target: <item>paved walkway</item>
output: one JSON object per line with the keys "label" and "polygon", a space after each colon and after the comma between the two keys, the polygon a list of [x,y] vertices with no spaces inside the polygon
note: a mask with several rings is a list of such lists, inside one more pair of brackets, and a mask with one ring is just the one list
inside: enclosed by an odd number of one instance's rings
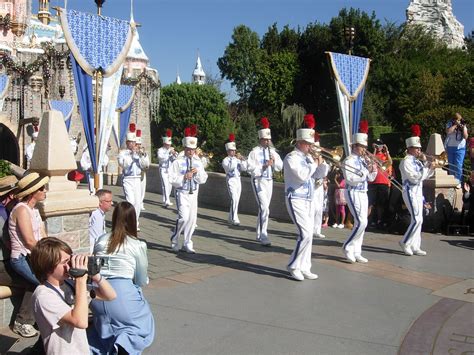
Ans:
{"label": "paved walkway", "polygon": [[[328,238],[313,241],[313,271],[319,274],[319,280],[298,282],[289,278],[285,268],[295,243],[295,229],[292,224],[271,220],[269,226],[272,248],[261,247],[255,240],[255,216],[241,215],[241,227],[227,225],[227,211],[219,211],[201,206],[198,213],[198,226],[193,239],[197,254],[173,253],[168,242],[175,222],[176,210],[162,208],[160,195],[147,193],[145,204],[146,210],[142,212],[140,237],[148,241],[150,284],[143,290],[153,309],[157,326],[155,342],[145,353],[150,354],[375,354],[460,354],[466,351],[474,351],[474,257],[474,238],[465,236],[450,237],[424,233],[422,246],[429,254],[424,257],[407,257],[397,248],[401,236],[366,233],[364,255],[370,260],[368,264],[348,264],[340,249],[349,231],[330,228],[323,231]],[[21,339],[8,354],[26,353],[32,340]],[[124,199],[121,189],[113,188],[115,202]],[[5,329],[0,334],[13,337],[13,333]]]}

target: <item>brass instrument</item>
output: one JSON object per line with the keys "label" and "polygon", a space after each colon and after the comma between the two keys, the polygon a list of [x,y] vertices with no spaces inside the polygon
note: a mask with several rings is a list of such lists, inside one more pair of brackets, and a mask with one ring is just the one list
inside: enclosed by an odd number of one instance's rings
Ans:
{"label": "brass instrument", "polygon": [[339,146],[334,149],[331,150],[326,148],[320,147],[319,148],[322,156],[330,159],[337,162],[341,161],[343,154],[343,150],[342,146]]}
{"label": "brass instrument", "polygon": [[211,152],[204,152],[200,147],[196,148],[196,155],[200,158],[204,157],[209,159],[209,160],[213,158],[214,154]]}
{"label": "brass instrument", "polygon": [[236,152],[236,153],[235,157],[239,160],[243,161],[247,160],[247,157],[242,155],[240,152]]}
{"label": "brass instrument", "polygon": [[383,160],[378,157],[372,153],[368,151],[366,151],[366,156],[369,161],[376,164],[380,169],[386,171],[392,164],[392,163],[391,159]]}

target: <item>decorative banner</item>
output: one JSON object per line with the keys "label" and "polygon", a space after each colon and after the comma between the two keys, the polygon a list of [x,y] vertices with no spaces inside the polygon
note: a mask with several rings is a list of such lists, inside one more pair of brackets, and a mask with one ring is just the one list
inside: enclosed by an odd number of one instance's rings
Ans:
{"label": "decorative banner", "polygon": [[[122,140],[125,136],[129,123],[131,110],[128,110],[132,103],[135,95],[135,90],[133,86],[125,85],[120,85],[116,108],[116,114],[115,119],[113,125],[114,135],[116,142],[119,148],[123,144]],[[126,127],[123,130],[122,127]]]}
{"label": "decorative banner", "polygon": [[72,101],[56,100],[51,100],[50,99],[49,104],[50,109],[60,111],[63,115],[67,130],[69,132],[71,120],[71,116],[73,112],[74,108],[74,102]]}
{"label": "decorative banner", "polygon": [[104,77],[108,77],[118,70],[124,61],[130,48],[132,42],[135,26],[134,22],[129,23],[128,21],[71,10],[59,9],[61,24],[67,44],[76,60],[84,71],[91,76],[98,70],[102,71]]}
{"label": "decorative banner", "polygon": [[362,108],[365,89],[365,85],[368,75],[370,63],[370,59],[368,58],[353,56],[337,53],[327,52],[331,70],[335,81],[336,91],[338,100],[344,145],[346,155],[350,154],[351,135],[357,133],[359,125]]}
{"label": "decorative banner", "polygon": [[10,81],[9,76],[6,74],[0,74],[0,111],[2,111],[5,97],[8,90],[9,85]]}
{"label": "decorative banner", "polygon": [[[96,149],[102,154],[103,142],[96,148],[94,130],[95,125],[94,114],[94,105],[92,101],[92,76],[99,81],[101,76],[95,74],[100,73],[106,78],[110,77],[122,67],[132,42],[135,25],[132,18],[131,24],[127,21],[71,10],[59,9],[60,20],[66,42],[71,52],[76,89],[79,99],[79,104],[85,133],[94,173],[98,173],[96,157]],[[116,94],[107,92],[108,99],[105,98],[106,103],[102,105],[100,115],[106,115],[95,119],[100,123],[97,129],[97,133],[100,140],[110,137],[110,116],[108,112],[115,107]],[[98,106],[98,96],[95,102]],[[111,79],[115,83],[117,79]],[[108,88],[112,87],[107,83]],[[102,84],[98,81],[97,85]]]}
{"label": "decorative banner", "polygon": [[102,87],[101,115],[99,135],[99,157],[98,161],[99,171],[102,171],[106,161],[107,161],[106,152],[116,115],[116,108],[123,68],[121,65],[121,69],[117,71],[111,76],[104,79]]}

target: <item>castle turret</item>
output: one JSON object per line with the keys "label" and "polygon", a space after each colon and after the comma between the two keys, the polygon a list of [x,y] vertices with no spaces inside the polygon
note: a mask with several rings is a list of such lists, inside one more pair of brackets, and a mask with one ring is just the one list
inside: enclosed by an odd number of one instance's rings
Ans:
{"label": "castle turret", "polygon": [[43,24],[48,25],[49,25],[51,18],[51,14],[49,10],[49,0],[39,0],[39,5],[38,18]]}
{"label": "castle turret", "polygon": [[195,68],[192,75],[192,82],[200,85],[205,84],[206,76],[206,75],[202,67],[200,57],[198,52],[198,54]]}

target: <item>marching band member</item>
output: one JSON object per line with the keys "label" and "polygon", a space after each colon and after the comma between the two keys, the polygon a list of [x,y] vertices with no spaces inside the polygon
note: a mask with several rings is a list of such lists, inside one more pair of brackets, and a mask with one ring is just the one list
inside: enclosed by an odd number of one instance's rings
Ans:
{"label": "marching band member", "polygon": [[166,208],[173,205],[170,199],[172,188],[171,183],[169,179],[169,172],[170,164],[177,158],[177,154],[173,147],[171,146],[172,142],[172,133],[171,129],[166,129],[166,136],[162,137],[163,146],[158,149],[157,154],[159,165],[159,171],[161,180],[162,194],[163,203],[164,203]]}
{"label": "marching band member", "polygon": [[273,187],[273,171],[281,171],[283,167],[283,163],[279,155],[271,145],[271,135],[270,124],[267,118],[263,116],[261,123],[263,128],[258,131],[259,142],[259,146],[253,148],[248,157],[248,171],[251,175],[252,186],[256,199],[259,210],[257,220],[256,235],[256,239],[262,246],[271,246],[267,231],[269,216],[269,208],[271,200]]}
{"label": "marching band member", "polygon": [[[328,174],[329,170],[329,166],[324,160],[320,153],[315,159],[315,161],[317,168],[314,173],[312,177],[314,180],[314,192],[313,196],[314,212],[314,236],[318,238],[326,238],[321,232],[324,204],[324,195],[325,193],[323,183],[325,178]],[[316,134],[314,138],[314,144],[316,149],[318,149],[320,145],[319,140],[319,136]],[[305,115],[305,119],[310,119],[311,116],[314,122],[314,118],[312,114]]]}
{"label": "marching band member", "polygon": [[[143,203],[145,196],[147,179],[146,178],[146,170],[148,169],[149,165],[148,163],[148,167],[142,169],[140,182],[141,186],[141,210],[145,210],[144,203]],[[141,156],[147,156],[147,154],[143,146],[142,145],[142,140],[141,136],[142,132],[140,129],[136,130],[136,144],[137,150]]]}
{"label": "marching band member", "polygon": [[[86,174],[87,177],[89,190],[91,195],[95,195],[96,191],[94,181],[94,173],[92,167],[92,163],[90,158],[90,154],[87,145],[84,145],[83,151],[80,162],[81,167]],[[106,168],[108,164],[109,160],[108,156],[105,154],[102,167],[99,170],[99,189],[103,189],[103,172]]]}
{"label": "marching band member", "polygon": [[296,147],[291,153],[287,154],[283,162],[284,168],[285,194],[286,205],[293,222],[296,226],[298,231],[297,244],[290,258],[287,268],[293,278],[298,281],[303,281],[305,278],[313,280],[319,277],[311,272],[311,262],[314,220],[314,205],[313,201],[314,187],[314,181],[312,177],[316,170],[316,165],[310,153],[311,147],[314,143],[314,137],[315,133],[314,128],[315,124],[313,115],[305,115],[306,128],[297,129]]}
{"label": "marching band member", "polygon": [[126,136],[126,149],[121,150],[118,156],[118,163],[122,170],[122,184],[126,200],[133,205],[136,211],[137,225],[138,227],[138,221],[141,209],[142,198],[141,185],[141,172],[149,167],[150,163],[148,155],[139,154],[136,145],[136,126],[132,123],[129,127],[129,131]]}
{"label": "marching band member", "polygon": [[411,126],[412,136],[406,139],[407,155],[401,162],[399,167],[401,174],[403,186],[402,196],[405,203],[410,212],[411,218],[411,222],[402,240],[399,244],[406,255],[418,255],[422,256],[427,255],[425,251],[421,250],[421,231],[423,220],[423,181],[432,176],[434,172],[434,163],[432,162],[426,167],[418,158],[424,157],[421,151],[420,134],[420,127],[416,125]]}
{"label": "marching band member", "polygon": [[364,234],[367,223],[368,199],[367,195],[368,185],[367,181],[373,181],[377,174],[377,168],[374,162],[366,162],[365,155],[368,144],[368,121],[360,121],[359,133],[354,134],[352,138],[351,154],[342,162],[342,169],[346,183],[345,197],[351,213],[354,217],[354,225],[351,233],[343,245],[343,250],[346,257],[351,263],[360,262],[365,264],[369,260],[361,255]]}
{"label": "marching band member", "polygon": [[31,136],[31,141],[26,147],[25,152],[28,168],[30,165],[31,159],[32,159],[36,143],[37,138],[39,133],[39,128],[37,125],[33,125],[33,128],[34,130]]}
{"label": "marching band member", "polygon": [[222,165],[226,173],[226,182],[230,198],[230,208],[228,222],[236,226],[240,225],[240,221],[238,217],[238,208],[242,189],[241,182],[240,173],[247,170],[247,163],[243,157],[236,153],[235,135],[231,133],[229,136],[229,142],[225,144],[225,146],[228,156],[222,161]]}
{"label": "marching band member", "polygon": [[208,176],[202,164],[202,161],[195,154],[197,146],[197,127],[194,125],[185,129],[185,136],[182,141],[184,149],[184,155],[175,160],[172,164],[169,173],[169,178],[171,183],[175,188],[177,209],[178,215],[175,228],[171,238],[171,248],[175,251],[179,251],[179,237],[183,232],[184,236],[182,250],[188,253],[196,253],[193,247],[192,236],[196,227],[197,215],[197,205],[198,201],[199,185],[206,183]]}

